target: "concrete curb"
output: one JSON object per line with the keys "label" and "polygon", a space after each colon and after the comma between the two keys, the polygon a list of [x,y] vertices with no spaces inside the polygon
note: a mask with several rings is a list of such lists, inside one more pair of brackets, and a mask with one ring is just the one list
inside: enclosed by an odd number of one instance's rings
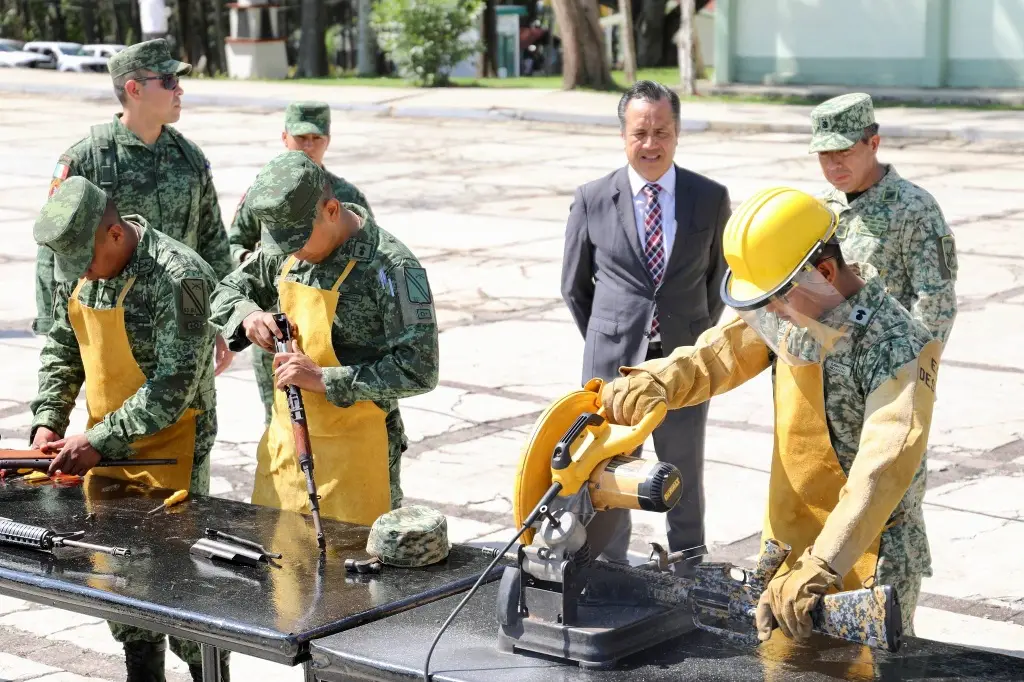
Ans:
{"label": "concrete curb", "polygon": [[[373,113],[384,117],[464,120],[519,121],[560,124],[578,126],[619,127],[617,116],[578,114],[567,112],[496,107],[486,108],[424,107],[337,101],[329,97],[323,97],[334,110]],[[1024,126],[1019,130],[988,130],[976,127],[942,128],[900,125],[886,125],[885,132],[886,137],[923,140],[959,140],[967,142],[992,141],[1024,142]],[[681,120],[681,128],[687,132],[732,132],[755,133],[763,132],[810,135],[810,123],[721,120],[694,118]],[[114,100],[113,93],[92,88],[61,85],[56,88],[49,84],[17,83],[0,83],[0,92],[31,95],[62,95],[92,101]],[[189,94],[186,103],[201,106],[270,109],[282,109],[292,100],[288,98]]]}

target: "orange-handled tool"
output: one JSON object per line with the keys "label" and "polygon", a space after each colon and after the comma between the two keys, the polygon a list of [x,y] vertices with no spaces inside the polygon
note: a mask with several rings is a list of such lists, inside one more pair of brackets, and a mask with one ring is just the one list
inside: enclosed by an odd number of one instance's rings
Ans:
{"label": "orange-handled tool", "polygon": [[168,508],[185,500],[188,496],[188,490],[179,490],[164,500],[160,506],[148,512],[148,516],[154,514],[164,509]]}

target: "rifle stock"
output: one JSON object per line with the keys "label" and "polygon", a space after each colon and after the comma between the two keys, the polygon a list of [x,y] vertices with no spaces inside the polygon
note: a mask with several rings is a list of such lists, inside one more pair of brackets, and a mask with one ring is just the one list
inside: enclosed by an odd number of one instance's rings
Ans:
{"label": "rifle stock", "polygon": [[[319,511],[319,497],[313,473],[314,465],[311,445],[301,392],[296,386],[290,385],[285,388],[299,465],[305,476],[307,489],[318,545],[322,551],[327,549]],[[285,314],[274,314],[274,319],[284,338],[274,340],[277,352],[289,352],[288,343],[292,338],[290,325]]]}
{"label": "rifle stock", "polygon": [[[757,644],[756,632],[748,625],[763,591],[790,554],[791,548],[773,539],[766,539],[756,566],[752,571],[745,571],[725,562],[708,562],[698,566],[694,588],[691,592],[698,627],[747,644]],[[825,594],[811,613],[814,632],[892,652],[898,651],[901,645],[902,629],[901,611],[897,595],[890,585]],[[737,570],[745,574],[741,580],[733,576]],[[738,622],[746,627],[730,627]]]}

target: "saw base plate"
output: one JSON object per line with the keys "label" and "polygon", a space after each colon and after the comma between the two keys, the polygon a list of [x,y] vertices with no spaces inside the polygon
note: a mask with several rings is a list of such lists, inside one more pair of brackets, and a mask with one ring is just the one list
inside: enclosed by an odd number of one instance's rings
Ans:
{"label": "saw base plate", "polygon": [[692,611],[684,605],[672,606],[661,604],[627,605],[621,603],[597,604],[578,603],[572,626],[518,613],[518,570],[509,567],[499,588],[498,606],[499,612],[498,648],[506,652],[533,652],[565,661],[572,661],[585,668],[613,669],[621,659],[696,629]]}

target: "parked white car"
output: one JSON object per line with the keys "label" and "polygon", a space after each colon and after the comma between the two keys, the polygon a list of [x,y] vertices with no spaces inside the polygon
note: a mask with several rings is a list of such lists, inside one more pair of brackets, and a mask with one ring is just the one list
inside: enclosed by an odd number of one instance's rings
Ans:
{"label": "parked white car", "polygon": [[109,59],[126,47],[125,45],[115,44],[86,44],[81,49],[87,54],[97,57]]}
{"label": "parked white car", "polygon": [[25,44],[24,50],[41,54],[47,58],[47,62],[37,65],[46,68],[52,68],[59,71],[80,72],[107,72],[107,59],[90,55],[85,52],[82,45],[77,43],[64,42],[34,41]]}
{"label": "parked white car", "polygon": [[18,49],[6,44],[0,44],[0,67],[11,67],[34,68],[44,62],[48,62],[48,58],[36,53]]}

